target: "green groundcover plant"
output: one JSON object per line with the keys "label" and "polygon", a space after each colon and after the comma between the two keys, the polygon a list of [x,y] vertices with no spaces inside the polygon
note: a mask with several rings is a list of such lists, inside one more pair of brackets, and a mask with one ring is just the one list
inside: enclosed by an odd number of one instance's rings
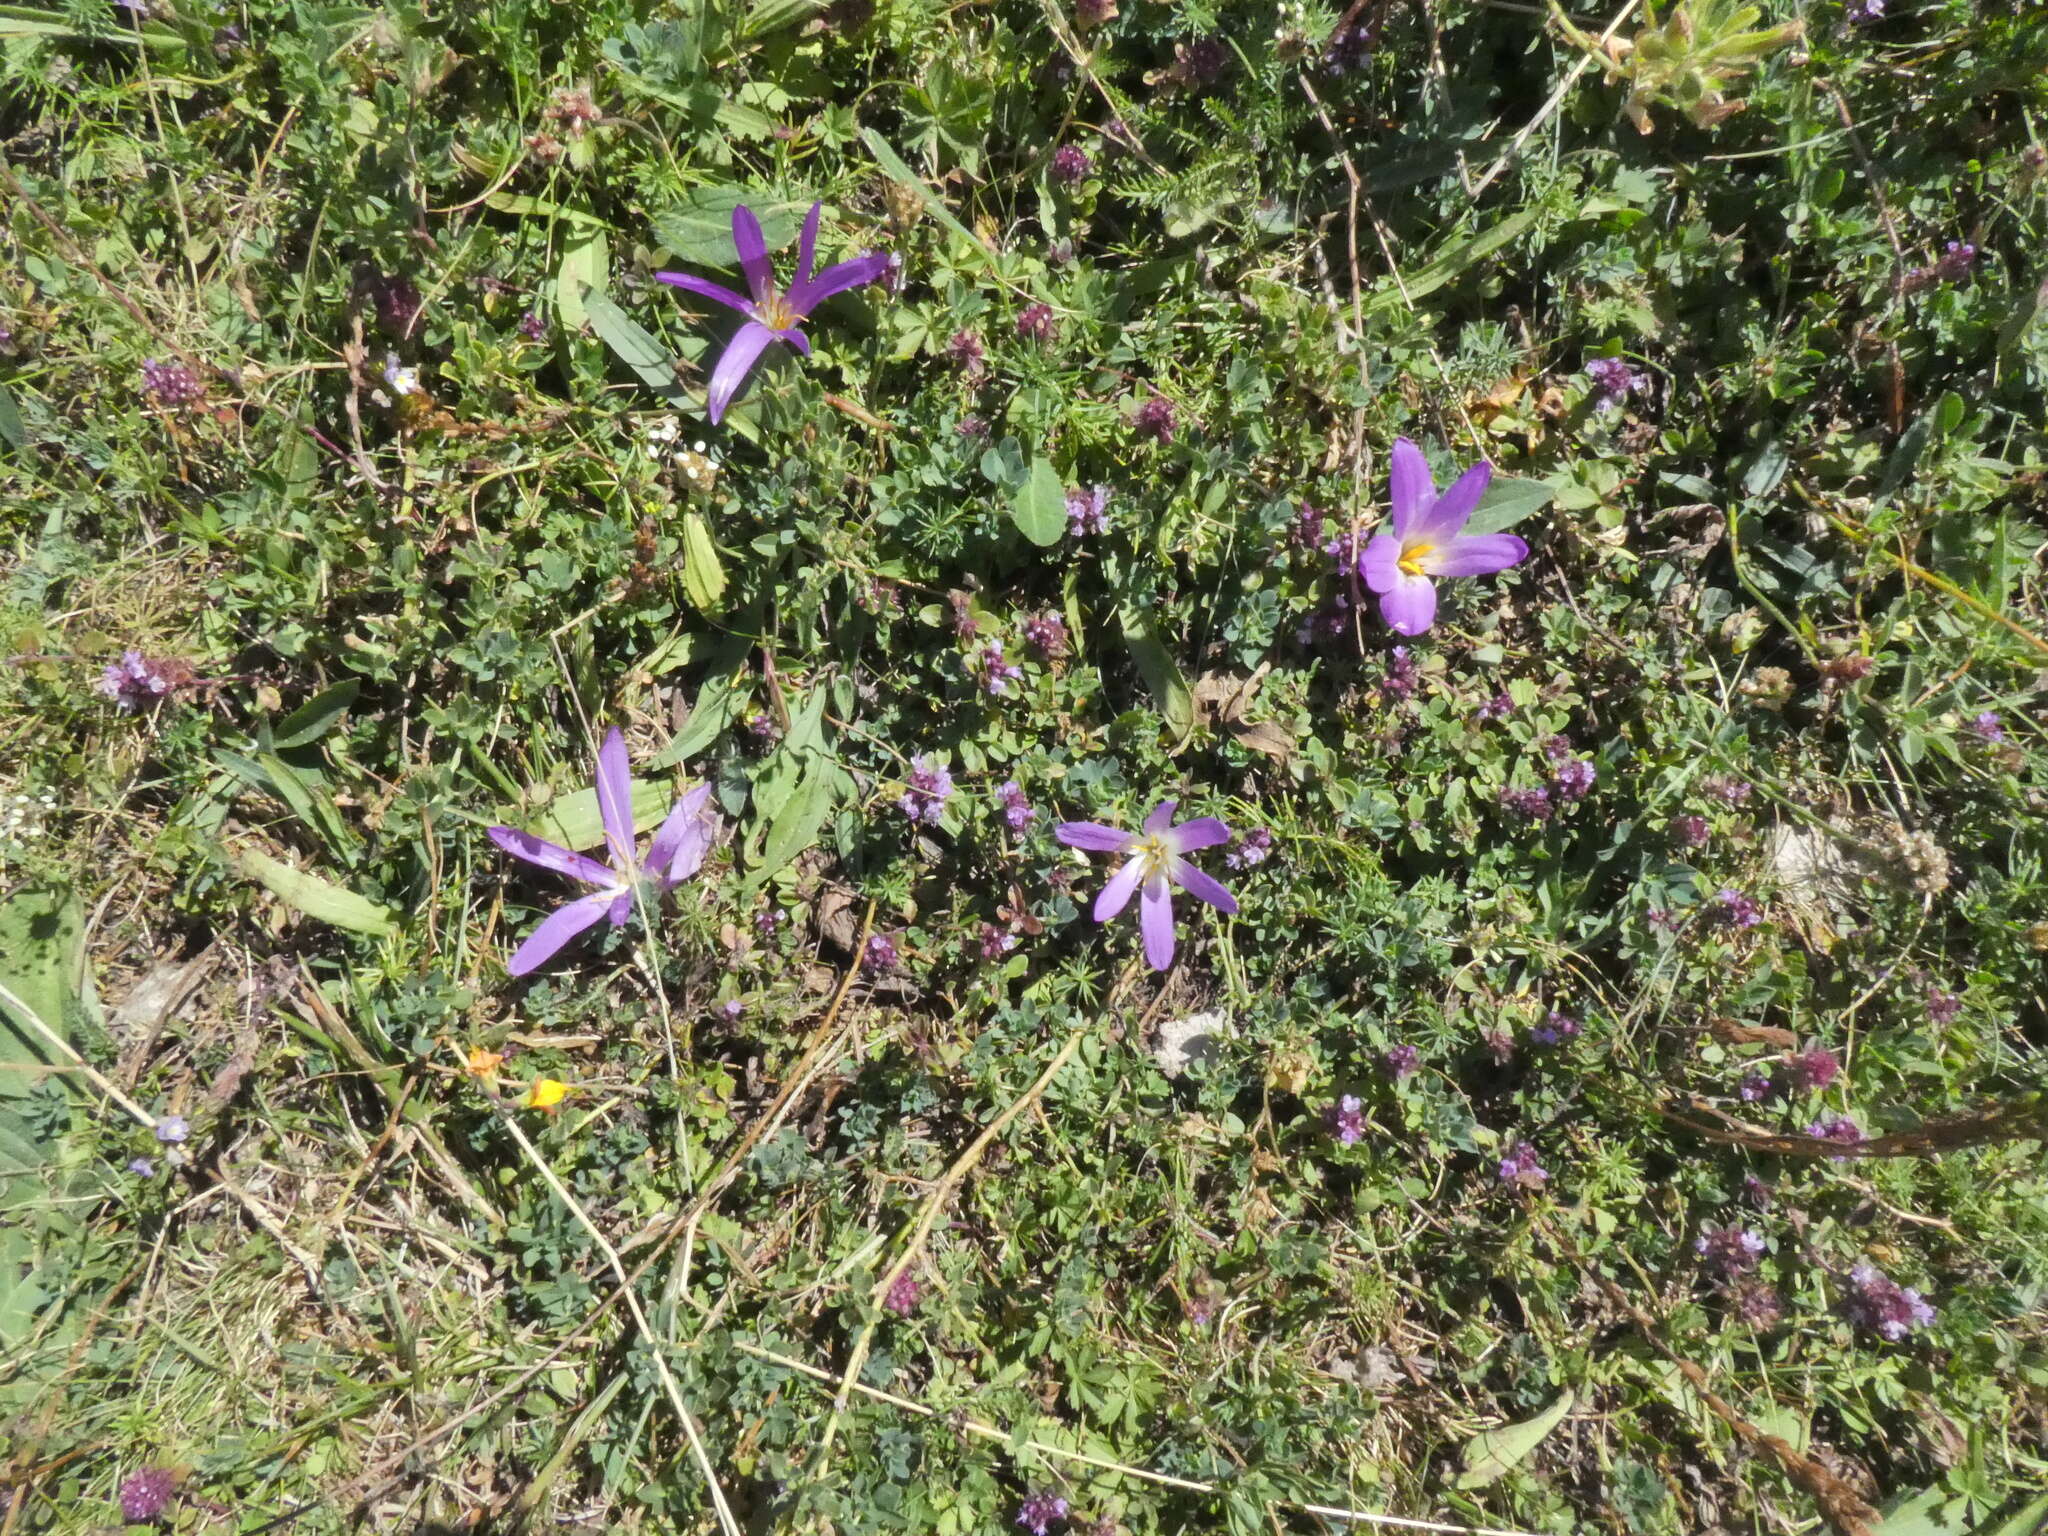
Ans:
{"label": "green groundcover plant", "polygon": [[0,1501],[6,1530],[1308,1532],[1407,1521],[1441,1531],[2025,1535],[2048,1520],[2048,1010],[2047,599],[2048,26],[2002,0],[1639,5],[1148,0],[596,0],[586,6],[90,0],[0,10]]}

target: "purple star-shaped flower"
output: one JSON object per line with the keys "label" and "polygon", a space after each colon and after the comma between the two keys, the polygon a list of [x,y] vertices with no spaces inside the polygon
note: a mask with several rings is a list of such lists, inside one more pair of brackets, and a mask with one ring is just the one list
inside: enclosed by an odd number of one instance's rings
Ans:
{"label": "purple star-shaped flower", "polygon": [[1200,817],[1172,826],[1177,800],[1166,800],[1157,805],[1142,823],[1142,832],[1137,834],[1091,822],[1062,822],[1054,831],[1060,843],[1090,851],[1128,855],[1127,860],[1098,895],[1092,914],[1096,922],[1105,923],[1122,912],[1134,893],[1141,893],[1140,922],[1146,957],[1155,970],[1169,969],[1176,945],[1171,908],[1171,887],[1177,885],[1189,894],[1227,914],[1237,913],[1237,901],[1221,884],[1187,861],[1185,853],[1227,842],[1230,829],[1216,817]]}
{"label": "purple star-shaped flower", "polygon": [[814,203],[802,228],[797,275],[787,290],[777,290],[761,224],[748,206],[735,206],[732,217],[733,238],[751,298],[712,281],[681,272],[658,272],[657,279],[735,309],[749,318],[727,345],[712,374],[708,392],[708,417],[716,425],[770,341],[781,340],[808,357],[811,349],[800,325],[824,299],[876,280],[888,268],[888,253],[874,252],[813,273],[822,203]]}
{"label": "purple star-shaped flower", "polygon": [[525,976],[549,960],[571,940],[605,917],[615,927],[623,925],[634,907],[636,888],[645,877],[655,898],[696,873],[704,862],[717,828],[716,815],[707,807],[712,787],[703,784],[681,796],[653,836],[644,862],[639,857],[631,803],[631,777],[622,733],[615,727],[607,735],[597,755],[595,786],[609,864],[509,826],[492,826],[487,834],[502,849],[520,859],[597,888],[593,893],[567,902],[544,920],[513,956],[507,969],[514,976]]}
{"label": "purple star-shaped flower", "polygon": [[1466,535],[1462,532],[1491,481],[1492,466],[1484,462],[1473,466],[1439,496],[1421,451],[1412,441],[1400,437],[1392,447],[1390,480],[1391,530],[1377,533],[1358,557],[1358,576],[1379,597],[1382,615],[1391,628],[1406,636],[1420,635],[1432,627],[1436,610],[1435,578],[1489,574],[1509,568],[1527,557],[1528,547],[1520,537],[1503,533]]}

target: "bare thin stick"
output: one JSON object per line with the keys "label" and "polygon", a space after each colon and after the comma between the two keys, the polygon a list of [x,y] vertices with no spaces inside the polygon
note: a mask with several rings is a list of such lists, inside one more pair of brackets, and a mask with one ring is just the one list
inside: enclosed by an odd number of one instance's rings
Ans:
{"label": "bare thin stick", "polygon": [[[894,1285],[917,1258],[931,1230],[959,1186],[996,1138],[1022,1113],[1035,1103],[1077,1050],[1086,1033],[1085,1026],[1072,1032],[1064,1045],[1029,1088],[985,1128],[951,1166],[925,1200],[896,1261],[882,1274],[871,1296],[872,1307],[880,1308]],[[822,1467],[872,1343],[876,1323],[872,1318],[863,1328],[850,1354],[812,1465]]]}
{"label": "bare thin stick", "polygon": [[[647,1344],[659,1378],[682,1425],[707,1486],[725,1536],[742,1536],[725,1498],[695,1420],[684,1403],[679,1388],[665,1358],[662,1341],[647,1318],[616,1249],[551,1168],[512,1117],[488,1094],[485,1098],[549,1188],[599,1247],[619,1284],[624,1302]],[[463,1056],[451,1046],[451,1054],[467,1068]]]}
{"label": "bare thin stick", "polygon": [[[1024,1448],[1052,1458],[1069,1461],[1158,1486],[1205,1494],[1218,1493],[1218,1485],[1181,1478],[1034,1439],[1021,1441]],[[1276,1505],[1328,1518],[1382,1526],[1447,1533],[1451,1536],[1531,1536],[1527,1532],[1498,1528],[1468,1526],[1316,1504]],[[952,1414],[861,1382],[852,1383],[853,1392],[925,1418],[942,1419],[966,1435],[1009,1445],[1014,1437],[995,1426]],[[835,1379],[832,1373],[810,1363],[740,1340],[733,1340],[732,1349],[830,1385]]]}
{"label": "bare thin stick", "polygon": [[[1572,88],[1593,61],[1592,53],[1584,53],[1532,119],[1520,130],[1472,188],[1471,196],[1475,201],[1519,153],[1526,141],[1557,111]],[[1630,0],[1600,35],[1598,42],[1603,45],[1611,39],[1638,7],[1640,0]]]}

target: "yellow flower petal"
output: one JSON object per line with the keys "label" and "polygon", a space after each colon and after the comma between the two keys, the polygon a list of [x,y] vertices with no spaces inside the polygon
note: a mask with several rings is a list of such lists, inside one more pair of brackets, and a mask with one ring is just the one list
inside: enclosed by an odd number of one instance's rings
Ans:
{"label": "yellow flower petal", "polygon": [[538,1078],[532,1083],[526,1101],[526,1106],[550,1113],[564,1100],[570,1091],[569,1085],[551,1078]]}

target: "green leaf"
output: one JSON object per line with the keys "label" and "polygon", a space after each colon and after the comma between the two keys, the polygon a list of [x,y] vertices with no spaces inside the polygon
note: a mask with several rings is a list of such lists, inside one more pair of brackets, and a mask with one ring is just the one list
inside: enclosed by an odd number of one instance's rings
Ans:
{"label": "green leaf", "polygon": [[1193,695],[1184,675],[1151,625],[1147,612],[1128,606],[1119,613],[1125,642],[1154,699],[1157,710],[1172,736],[1172,750],[1177,751],[1192,735],[1196,716]]}
{"label": "green leaf", "polygon": [[185,47],[184,39],[160,23],[151,22],[138,29],[125,26],[102,26],[88,30],[62,18],[26,7],[0,4],[0,39],[15,37],[54,37],[98,44],[128,44],[160,49],[181,49]]}
{"label": "green leaf", "polygon": [[[63,884],[22,885],[0,905],[0,983],[62,1040],[71,1041],[81,1003],[83,910],[75,891]],[[62,1059],[37,1030],[17,1017],[15,1007],[0,999],[0,1100],[28,1094],[38,1080],[34,1073],[8,1070],[7,1065],[54,1064]]]}
{"label": "green leaf", "polygon": [[4,385],[0,385],[0,439],[5,439],[14,449],[21,449],[27,446],[27,436],[25,427],[12,394]]}
{"label": "green leaf", "polygon": [[1461,1491],[1489,1486],[1525,1460],[1548,1435],[1563,1421],[1574,1405],[1574,1394],[1567,1390],[1552,1404],[1532,1419],[1476,1434],[1465,1444],[1463,1455],[1464,1469],[1452,1485]]}
{"label": "green leaf", "polygon": [[727,587],[727,579],[710,532],[701,516],[693,511],[685,514],[683,521],[683,561],[682,580],[685,593],[694,607],[708,617],[719,612],[721,598]]}
{"label": "green leaf", "polygon": [[1553,488],[1544,482],[1515,477],[1495,476],[1463,532],[1473,535],[1501,532],[1547,508],[1556,497]]}
{"label": "green leaf", "polygon": [[585,210],[571,208],[530,196],[500,192],[486,198],[486,206],[498,211],[518,215],[560,220],[585,229],[603,229],[607,226],[602,218]]}
{"label": "green leaf", "polygon": [[[503,814],[502,819],[533,834],[578,851],[593,849],[604,842],[604,829],[594,786],[553,799],[545,810],[520,822],[514,814]],[[671,806],[670,786],[667,780],[633,779],[631,793],[631,807],[636,832],[646,832],[663,820]]]}
{"label": "green leaf", "polygon": [[916,193],[930,214],[946,228],[961,238],[984,261],[993,266],[993,258],[985,245],[958,219],[876,130],[870,127],[862,130],[862,138],[885,175]]}
{"label": "green leaf", "polygon": [[670,356],[665,346],[604,295],[593,291],[584,296],[585,317],[609,350],[635,372],[646,386],[673,406],[690,407],[691,399],[675,377]]}
{"label": "green leaf", "polygon": [[291,750],[310,745],[326,735],[353,704],[360,691],[360,680],[350,679],[326,689],[276,723],[272,730],[271,746],[278,750]]}
{"label": "green leaf", "polygon": [[579,236],[566,247],[557,269],[555,286],[557,311],[564,326],[573,333],[580,332],[589,318],[586,291],[602,294],[607,282],[609,253],[606,236],[601,229]]}
{"label": "green leaf", "polygon": [[1994,1516],[1975,1530],[1972,1536],[2042,1536],[2043,1531],[2048,1531],[2048,1494],[2043,1494],[2005,1518]]}
{"label": "green leaf", "polygon": [[1064,484],[1050,461],[1041,456],[1033,459],[1028,477],[1014,492],[1011,509],[1013,519],[1023,535],[1041,547],[1049,547],[1059,542],[1067,530]]}
{"label": "green leaf", "polygon": [[1398,285],[1390,281],[1374,294],[1370,307],[1380,312],[1409,307],[1413,301],[1432,293],[1484,258],[1516,238],[1532,227],[1544,210],[1540,204],[1528,208],[1477,236],[1437,256],[1417,272],[1406,275]]}
{"label": "green leaf", "polygon": [[758,863],[749,877],[748,885],[755,886],[788,864],[815,844],[831,810],[834,798],[834,765],[828,758],[813,757],[803,777],[771,821]]}
{"label": "green leaf", "polygon": [[765,242],[772,251],[793,240],[809,205],[783,201],[757,201],[733,187],[700,187],[691,190],[676,207],[654,214],[649,222],[656,236],[675,258],[690,264],[732,270],[739,264],[731,232],[732,211],[744,201],[761,222]]}
{"label": "green leaf", "polygon": [[744,642],[722,646],[712,659],[710,670],[700,688],[683,728],[649,764],[650,769],[661,770],[683,762],[711,745],[734,720],[747,694],[740,665],[745,649]]}
{"label": "green leaf", "polygon": [[237,870],[246,878],[259,882],[295,911],[330,925],[375,937],[386,937],[396,930],[395,914],[389,909],[323,878],[301,870],[249,846],[231,850],[230,857]]}
{"label": "green leaf", "polygon": [[751,41],[805,20],[822,8],[821,0],[753,0],[739,28],[739,35],[744,40]]}

